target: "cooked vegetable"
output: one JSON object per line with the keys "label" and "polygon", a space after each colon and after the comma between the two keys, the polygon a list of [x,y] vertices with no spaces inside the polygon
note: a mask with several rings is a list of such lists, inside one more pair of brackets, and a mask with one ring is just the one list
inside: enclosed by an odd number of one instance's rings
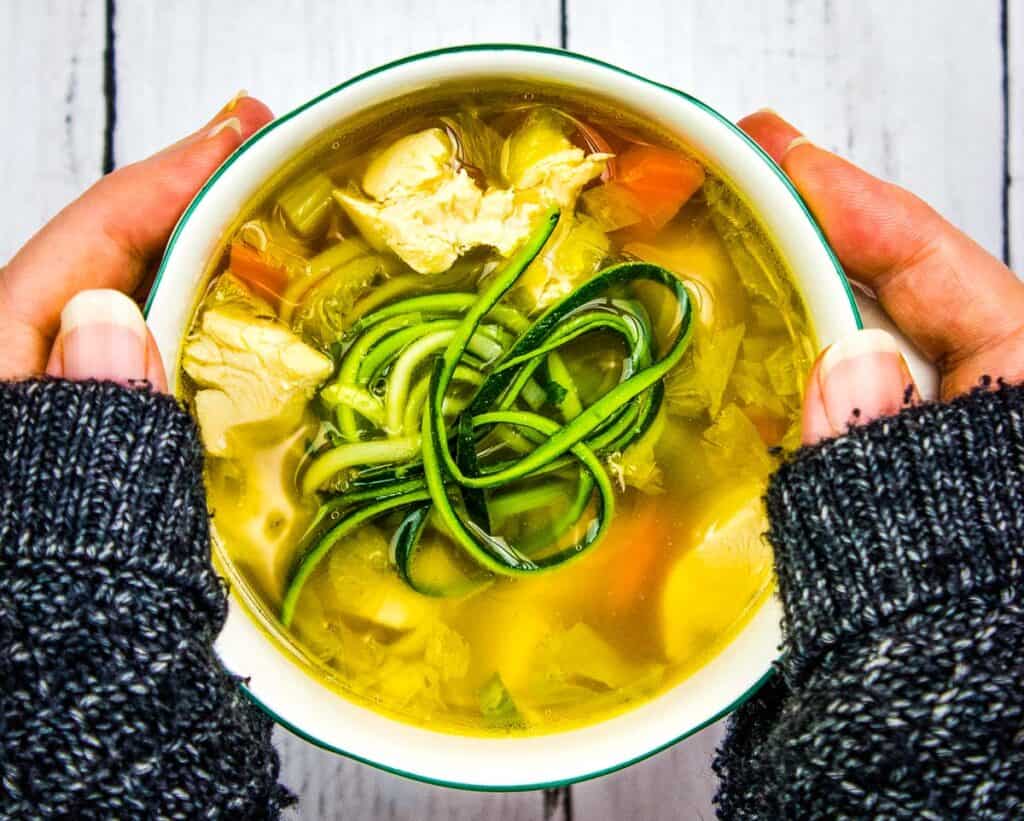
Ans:
{"label": "cooked vegetable", "polygon": [[496,735],[536,734],[594,723],[662,692],[699,668],[739,630],[771,585],[771,564],[756,537],[759,492],[777,461],[775,448],[799,444],[802,381],[816,351],[805,308],[775,248],[737,190],[630,114],[526,82],[507,92],[490,86],[433,89],[351,127],[343,122],[299,157],[281,157],[281,169],[239,214],[183,347],[182,394],[197,414],[208,455],[205,476],[218,546],[257,618],[280,614],[268,630],[296,647],[311,675],[343,696],[428,729]]}
{"label": "cooked vegetable", "polygon": [[261,253],[236,240],[230,245],[228,270],[248,285],[262,298],[272,306],[277,306],[285,290],[289,275],[284,268],[266,261]]}
{"label": "cooked vegetable", "polygon": [[470,174],[481,188],[502,185],[502,174],[500,164],[502,141],[501,135],[481,118],[476,111],[469,110],[461,110],[450,116],[443,118],[447,133],[454,145],[456,159]]}
{"label": "cooked vegetable", "polygon": [[[553,233],[559,214],[551,211],[528,242],[493,279],[479,297],[460,301],[465,307],[457,319],[434,318],[424,310],[451,311],[451,299],[414,296],[361,319],[354,328],[357,334],[339,369],[339,378],[320,395],[344,408],[339,427],[355,439],[354,411],[389,438],[336,445],[315,457],[302,478],[303,493],[310,493],[344,469],[390,463],[394,473],[390,499],[352,507],[298,562],[282,608],[282,621],[288,625],[304,581],[335,540],[350,532],[349,521],[366,521],[402,506],[412,505],[394,535],[394,557],[403,578],[434,596],[447,592],[417,584],[409,570],[429,514],[435,512],[446,534],[481,567],[497,575],[532,574],[564,564],[598,542],[613,515],[613,489],[598,454],[625,451],[657,415],[660,379],[680,360],[690,339],[689,296],[674,275],[646,263],[627,263],[609,268],[559,301],[524,330],[516,340],[483,320],[489,317],[522,329],[523,320],[498,310],[498,301],[517,281]],[[548,362],[562,345],[600,329],[620,334],[628,349],[619,383],[585,408],[570,405],[563,426],[534,411],[514,408],[529,383],[538,377],[556,385]],[[524,552],[489,533],[491,516],[481,493],[573,463],[578,462],[581,503],[571,507],[573,519],[553,529],[552,550]],[[596,304],[594,300],[616,287],[636,281],[655,282],[668,289],[679,303],[683,318],[674,342],[660,359],[653,356],[650,324],[640,304],[622,300]],[[485,468],[478,463],[477,447],[484,430],[505,425],[515,430],[534,446],[523,456]],[[445,400],[468,351],[479,362],[480,382],[473,399],[455,418],[445,412]],[[404,428],[412,377],[421,361],[438,354],[425,392],[421,426],[414,432]],[[588,528],[581,540],[562,547],[556,540],[584,511],[593,490],[598,498],[596,525]],[[377,405],[365,387],[385,365],[389,365],[385,404]],[[562,404],[576,389],[559,386]],[[345,505],[343,495],[331,507]],[[567,375],[557,364],[553,372]],[[420,472],[423,478],[404,478]]]}
{"label": "cooked vegetable", "polygon": [[290,227],[303,239],[309,239],[322,234],[326,228],[333,206],[333,184],[329,177],[320,173],[315,173],[297,182],[283,192],[279,198],[278,204],[284,218]]}
{"label": "cooked vegetable", "polygon": [[717,416],[745,333],[745,325],[740,324],[713,334],[701,337],[692,348],[692,355],[666,380],[666,405],[670,411],[685,416],[694,417],[707,412],[712,419]]}
{"label": "cooked vegetable", "polygon": [[703,185],[705,178],[703,166],[696,161],[676,151],[649,145],[635,145],[617,157],[615,180],[635,197],[646,219],[658,229],[673,218],[685,202]]}
{"label": "cooked vegetable", "polygon": [[630,547],[626,560],[617,565],[615,574],[610,580],[607,599],[608,605],[613,612],[627,611],[643,603],[646,591],[653,581],[652,576],[659,557],[667,552],[669,534],[664,522],[665,514],[657,500],[645,499],[636,505],[628,521],[628,543]]}
{"label": "cooked vegetable", "polygon": [[481,689],[479,697],[480,709],[486,723],[490,726],[500,728],[507,728],[524,723],[513,699],[505,686],[499,673],[495,673]]}
{"label": "cooked vegetable", "polygon": [[701,188],[705,179],[704,169],[698,162],[676,151],[649,145],[634,145],[616,158],[615,175],[613,179],[585,195],[583,204],[606,232],[644,222],[655,229],[660,229],[674,217],[695,192]]}

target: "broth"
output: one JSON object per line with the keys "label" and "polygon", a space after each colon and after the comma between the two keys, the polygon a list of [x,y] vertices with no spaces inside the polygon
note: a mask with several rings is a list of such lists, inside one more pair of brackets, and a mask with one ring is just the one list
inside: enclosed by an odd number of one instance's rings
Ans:
{"label": "broth", "polygon": [[[805,307],[780,259],[737,191],[678,142],[624,114],[554,89],[441,89],[336,128],[292,160],[251,200],[226,238],[184,347],[181,383],[200,423],[207,454],[207,484],[218,537],[238,578],[295,642],[312,674],[350,698],[418,726],[470,734],[538,734],[595,722],[663,692],[713,658],[772,590],[771,558],[760,497],[779,450],[799,444],[799,405],[815,345]],[[678,364],[636,401],[636,433],[623,449],[595,451],[615,497],[611,517],[594,489],[573,509],[574,493],[586,491],[584,470],[558,464],[474,496],[464,487],[451,507],[493,564],[507,547],[538,564],[564,550],[569,559],[541,572],[494,572],[465,548],[433,498],[385,511],[340,538],[325,540],[354,507],[385,500],[390,488],[428,472],[420,419],[429,418],[431,374],[465,311],[449,296],[378,339],[396,341],[389,360],[372,337],[376,312],[418,296],[461,294],[482,299],[550,207],[560,207],[559,223],[543,249],[500,300],[517,332],[493,324],[459,360],[467,369],[445,394],[441,423],[451,435],[484,381],[497,371],[522,328],[616,264],[644,261],[666,269],[685,286],[692,309],[692,336]],[[564,425],[628,378],[629,337],[598,325],[545,357],[539,397],[525,389],[514,405]],[[637,279],[610,288],[593,307],[649,329],[653,360],[671,350],[686,316],[666,285]],[[495,423],[474,443],[483,471],[516,462],[549,438]],[[428,329],[439,340],[401,382],[399,359]],[[426,504],[421,534],[404,560],[399,532],[416,504]],[[361,443],[382,444],[383,452],[336,471],[326,453],[346,457]],[[384,364],[366,384],[343,381],[346,357],[355,368],[376,356]],[[474,498],[483,500],[492,538],[469,511]]]}

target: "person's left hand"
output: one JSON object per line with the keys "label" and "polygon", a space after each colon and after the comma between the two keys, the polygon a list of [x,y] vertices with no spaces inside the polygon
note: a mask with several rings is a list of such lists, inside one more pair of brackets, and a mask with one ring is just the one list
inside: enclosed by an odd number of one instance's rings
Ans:
{"label": "person's left hand", "polygon": [[93,378],[121,381],[148,380],[157,390],[166,390],[166,380],[158,351],[135,304],[123,294],[143,296],[148,280],[181,213],[213,171],[250,135],[273,117],[268,108],[258,100],[243,95],[230,103],[201,129],[151,157],[108,174],[46,224],[0,271],[0,379],[19,379],[46,374],[74,379]]}

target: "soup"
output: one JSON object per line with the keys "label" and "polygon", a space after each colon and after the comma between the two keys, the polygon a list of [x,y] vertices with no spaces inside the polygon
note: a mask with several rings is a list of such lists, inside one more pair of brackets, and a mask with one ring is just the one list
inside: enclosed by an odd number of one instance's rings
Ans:
{"label": "soup", "polygon": [[249,202],[225,236],[183,347],[180,382],[199,423],[207,458],[207,483],[216,532],[230,566],[268,632],[283,636],[313,676],[353,700],[415,725],[469,734],[538,734],[596,722],[665,691],[714,657],[772,590],[771,559],[760,498],[779,451],[799,443],[799,403],[815,346],[805,308],[783,264],[739,194],[685,145],[626,114],[555,89],[436,89],[340,125],[287,163]]}

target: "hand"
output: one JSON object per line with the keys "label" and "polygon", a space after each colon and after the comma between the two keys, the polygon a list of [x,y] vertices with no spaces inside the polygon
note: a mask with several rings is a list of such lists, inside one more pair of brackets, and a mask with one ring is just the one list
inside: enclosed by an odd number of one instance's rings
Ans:
{"label": "hand", "polygon": [[[813,212],[850,278],[869,288],[900,330],[937,366],[941,377],[941,398],[948,399],[977,387],[984,376],[1016,383],[1024,378],[1024,284],[1006,267],[912,193],[870,175],[841,158],[810,143],[794,127],[769,110],[746,116],[739,124],[786,172]],[[810,375],[804,404],[803,435],[806,444],[846,432],[848,426],[900,411],[906,400],[916,401],[912,379],[892,337],[880,331],[863,331],[828,348],[816,362]]]}
{"label": "hand", "polygon": [[145,296],[150,276],[179,217],[206,179],[241,142],[273,117],[266,106],[253,98],[242,96],[229,103],[209,124],[150,158],[118,170],[100,180],[38,232],[0,272],[0,379],[17,379],[47,374],[74,379],[148,380],[157,390],[166,390],[166,380],[159,354],[136,304],[126,294]]}

